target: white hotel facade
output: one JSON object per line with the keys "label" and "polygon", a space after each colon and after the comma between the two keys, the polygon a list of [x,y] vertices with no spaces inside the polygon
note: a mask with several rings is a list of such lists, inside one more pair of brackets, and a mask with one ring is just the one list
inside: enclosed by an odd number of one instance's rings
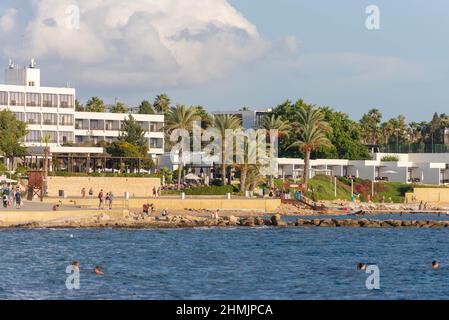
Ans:
{"label": "white hotel facade", "polygon": [[[28,67],[22,68],[17,67],[10,61],[9,65],[5,72],[5,84],[0,84],[0,109],[8,109],[14,113],[18,119],[27,123],[29,132],[24,141],[24,145],[28,147],[42,147],[42,137],[46,135],[50,136],[50,147],[55,150],[65,145],[80,144],[89,142],[96,143],[103,141],[112,142],[118,139],[123,122],[129,114],[81,112],[75,112],[76,89],[72,88],[41,87],[40,76],[40,69],[37,68],[33,59]],[[164,152],[164,115],[149,115],[133,114],[134,119],[139,122],[145,131],[145,135],[148,140],[149,154],[154,158]],[[79,152],[88,153],[90,148],[72,148],[73,153]],[[91,151],[98,151],[98,148],[92,148]]]}

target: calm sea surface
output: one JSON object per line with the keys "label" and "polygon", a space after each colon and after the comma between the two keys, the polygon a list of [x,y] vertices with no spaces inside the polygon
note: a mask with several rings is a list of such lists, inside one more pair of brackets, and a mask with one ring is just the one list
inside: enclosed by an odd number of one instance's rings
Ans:
{"label": "calm sea surface", "polygon": [[[449,298],[449,229],[395,229],[293,228],[285,229],[263,228],[257,229],[238,228],[232,229],[126,230],[0,230],[0,299],[445,299]],[[361,261],[377,265],[380,270],[380,290],[367,290],[365,286],[367,274],[356,270],[356,264]],[[81,262],[80,290],[69,291],[66,287],[66,267],[75,259]],[[96,276],[90,271],[95,265],[101,265],[106,273],[104,277]],[[441,269],[437,271],[431,269],[430,264],[435,258],[440,261]]]}

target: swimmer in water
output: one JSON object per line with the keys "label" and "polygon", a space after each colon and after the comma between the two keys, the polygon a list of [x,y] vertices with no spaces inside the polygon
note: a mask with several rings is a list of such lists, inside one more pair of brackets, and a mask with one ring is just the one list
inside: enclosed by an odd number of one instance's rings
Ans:
{"label": "swimmer in water", "polygon": [[80,262],[76,260],[74,260],[71,264],[73,268],[73,269],[78,270],[80,269]]}
{"label": "swimmer in water", "polygon": [[96,266],[94,270],[92,271],[97,275],[104,275],[104,271],[103,273],[101,266]]}
{"label": "swimmer in water", "polygon": [[439,264],[437,260],[434,260],[432,263],[432,268],[435,270],[439,269]]}
{"label": "swimmer in water", "polygon": [[366,264],[364,263],[360,263],[362,262],[358,263],[357,268],[358,270],[362,271],[366,270]]}

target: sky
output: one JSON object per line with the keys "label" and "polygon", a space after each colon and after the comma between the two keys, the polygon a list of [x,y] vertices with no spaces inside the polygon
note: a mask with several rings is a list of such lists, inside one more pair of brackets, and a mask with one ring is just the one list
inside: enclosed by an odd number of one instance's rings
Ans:
{"label": "sky", "polygon": [[[109,104],[118,99],[132,106],[163,92],[169,95],[173,103],[204,106],[209,111],[239,109],[243,107],[258,109],[273,107],[288,99],[294,101],[301,98],[309,103],[328,106],[347,113],[356,120],[371,108],[379,108],[386,118],[405,115],[409,121],[430,120],[434,112],[448,113],[449,99],[449,42],[446,37],[449,30],[449,2],[445,0],[422,1],[418,0],[377,1],[351,0],[340,1],[322,0],[108,0],[0,0],[0,59],[6,67],[9,57],[21,65],[28,64],[31,57],[35,58],[41,70],[43,86],[64,86],[68,83],[77,89],[77,97],[82,102],[93,96],[100,96]],[[379,29],[367,29],[366,20],[372,16],[365,9],[374,4],[379,10]]]}

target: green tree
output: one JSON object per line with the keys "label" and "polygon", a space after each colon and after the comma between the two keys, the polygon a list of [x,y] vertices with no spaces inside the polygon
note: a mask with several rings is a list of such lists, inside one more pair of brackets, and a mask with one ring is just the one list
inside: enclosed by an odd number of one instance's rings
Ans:
{"label": "green tree", "polygon": [[363,115],[361,121],[360,119],[360,124],[362,128],[363,132],[363,137],[366,144],[378,145],[380,138],[381,133],[380,132],[380,126],[382,115],[379,110],[374,108],[368,111],[368,113]]}
{"label": "green tree", "polygon": [[211,115],[201,106],[194,106],[192,107],[196,109],[197,118],[198,116],[200,121],[201,121],[201,125],[202,129],[205,129],[211,126],[213,122],[213,119]]}
{"label": "green tree", "polygon": [[135,146],[139,151],[141,157],[145,157],[148,151],[149,146],[147,138],[145,136],[145,131],[141,125],[130,115],[123,122],[123,124],[119,139],[126,142],[131,145]]}
{"label": "green tree", "polygon": [[328,132],[327,136],[333,146],[318,149],[315,156],[322,158],[335,158],[340,159],[361,160],[370,159],[369,150],[363,142],[362,139],[362,131],[360,125],[348,117],[347,113],[337,112],[328,107],[322,107],[321,109],[324,114],[324,121],[326,121],[332,129],[332,131]]}
{"label": "green tree", "polygon": [[155,111],[152,105],[148,100],[143,100],[145,101],[142,101],[138,108],[138,113],[141,114],[154,114],[155,112]]}
{"label": "green tree", "polygon": [[[279,116],[273,114],[270,116],[265,116],[262,120],[260,124],[260,128],[267,130],[267,135],[268,141],[270,138],[270,130],[277,130],[278,132],[277,138],[281,139],[289,136],[289,132],[292,128],[288,120],[284,120]],[[271,189],[275,188],[274,183],[274,176],[269,174],[269,184]],[[269,140],[267,146],[272,145]]]}
{"label": "green tree", "polygon": [[330,147],[331,143],[326,135],[332,130],[328,123],[324,121],[324,116],[321,110],[311,107],[298,110],[298,117],[297,126],[299,130],[299,138],[289,147],[294,148],[298,148],[305,153],[304,166],[304,187],[307,191],[310,169],[310,160],[311,152],[318,149],[320,147]]}
{"label": "green tree", "polygon": [[45,194],[47,192],[48,180],[48,173],[49,155],[50,151],[49,144],[51,140],[51,136],[49,134],[45,134],[42,138],[42,142],[44,145],[44,190]]}
{"label": "green tree", "polygon": [[158,113],[163,114],[168,114],[170,110],[170,99],[167,94],[164,93],[164,94],[157,95],[153,104],[154,108]]}
{"label": "green tree", "polygon": [[90,112],[105,112],[105,105],[103,101],[98,97],[93,97],[86,103],[85,110],[85,111]]}
{"label": "green tree", "polygon": [[10,171],[13,171],[14,165],[14,158],[24,156],[26,153],[26,148],[22,146],[22,142],[24,138],[28,132],[26,124],[24,122],[17,120],[14,113],[8,110],[0,110],[0,151],[4,157],[10,159]]}
{"label": "green tree", "polygon": [[83,106],[77,98],[75,101],[75,111],[80,112],[84,112],[85,110],[84,104]]}
{"label": "green tree", "polygon": [[126,113],[128,112],[128,108],[126,107],[124,103],[120,102],[116,102],[116,104],[112,106],[110,110],[112,114],[113,113]]}
{"label": "green tree", "polygon": [[[177,105],[176,107],[172,107],[168,113],[167,117],[166,128],[168,135],[175,130],[186,130],[190,132],[192,128],[193,121],[197,118],[197,109],[192,107],[187,107],[183,105]],[[179,191],[181,187],[182,172],[184,167],[184,152],[182,142],[179,147],[179,151],[178,158],[179,156],[178,167],[178,174],[177,187]]]}
{"label": "green tree", "polygon": [[233,115],[223,114],[214,116],[214,120],[213,127],[216,128],[221,135],[222,139],[221,162],[222,185],[226,185],[227,167],[225,153],[226,147],[225,138],[226,134],[226,130],[234,130],[240,128],[240,119]]}

